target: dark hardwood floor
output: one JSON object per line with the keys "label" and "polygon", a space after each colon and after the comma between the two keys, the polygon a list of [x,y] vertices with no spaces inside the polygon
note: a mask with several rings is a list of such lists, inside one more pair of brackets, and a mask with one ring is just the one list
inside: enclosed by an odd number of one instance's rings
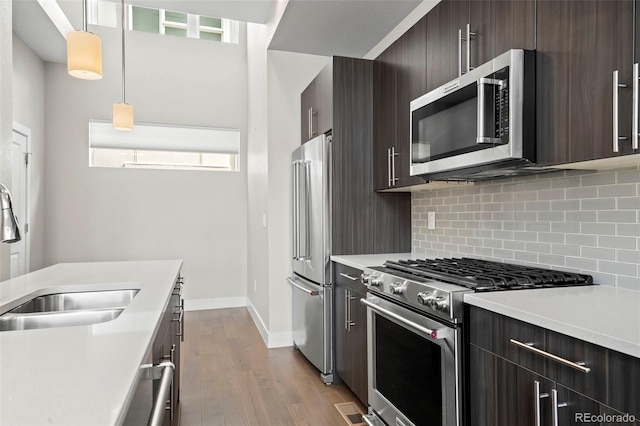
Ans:
{"label": "dark hardwood floor", "polygon": [[[335,403],[358,401],[346,386],[327,386],[321,382],[318,371],[299,352],[291,347],[285,348],[267,349],[246,308],[227,309],[185,312],[185,341],[182,348],[181,426],[188,426],[264,426],[297,425],[340,426],[347,425],[334,406]],[[359,406],[365,412],[365,407]]]}

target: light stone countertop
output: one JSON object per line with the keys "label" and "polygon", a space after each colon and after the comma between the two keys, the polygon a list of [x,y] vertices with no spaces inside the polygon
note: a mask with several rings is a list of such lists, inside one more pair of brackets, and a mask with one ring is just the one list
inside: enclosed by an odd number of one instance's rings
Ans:
{"label": "light stone countertop", "polygon": [[38,295],[69,291],[86,291],[104,289],[141,289],[120,315],[115,320],[92,325],[0,332],[0,425],[109,425],[122,423],[136,387],[140,368],[152,343],[182,264],[181,260],[79,263],[60,264],[0,283],[0,314]]}
{"label": "light stone countertop", "polygon": [[376,254],[354,255],[332,255],[330,258],[331,261],[335,262],[358,269],[364,269],[365,267],[378,266],[382,266],[386,260],[394,261],[411,259],[415,259],[411,253],[388,253],[386,254]]}
{"label": "light stone countertop", "polygon": [[601,285],[545,289],[537,289],[482,293],[470,293],[463,295],[465,303],[567,335],[639,358],[640,358],[640,291]]}

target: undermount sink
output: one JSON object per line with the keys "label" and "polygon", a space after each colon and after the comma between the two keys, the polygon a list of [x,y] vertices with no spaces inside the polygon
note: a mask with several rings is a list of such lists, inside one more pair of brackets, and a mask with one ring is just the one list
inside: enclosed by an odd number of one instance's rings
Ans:
{"label": "undermount sink", "polygon": [[47,294],[36,297],[1,315],[0,316],[0,331],[8,331],[88,325],[110,321],[118,317],[139,291],[139,289],[128,289],[124,290],[113,290],[74,292]]}
{"label": "undermount sink", "polygon": [[7,312],[9,313],[35,313],[86,310],[91,309],[120,308],[126,307],[139,291],[138,289],[128,289],[126,290],[92,291],[86,292],[74,292],[49,294],[36,297]]}
{"label": "undermount sink", "polygon": [[125,308],[118,308],[116,309],[107,309],[85,310],[65,311],[41,313],[29,313],[25,314],[13,313],[6,313],[0,317],[0,331],[9,331],[61,327],[85,325],[95,324],[110,321],[118,317]]}

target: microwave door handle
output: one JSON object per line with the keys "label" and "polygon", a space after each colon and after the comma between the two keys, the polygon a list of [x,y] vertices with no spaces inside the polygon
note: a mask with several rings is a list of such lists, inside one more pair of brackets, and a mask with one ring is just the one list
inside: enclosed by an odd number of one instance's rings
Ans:
{"label": "microwave door handle", "polygon": [[[496,135],[484,135],[486,116],[485,112],[486,94],[485,90],[487,85],[498,86],[501,90],[506,83],[502,80],[487,78],[480,78],[477,83],[477,135],[476,144],[493,144],[502,143],[501,139],[493,137]],[[492,107],[496,107],[494,102]]]}

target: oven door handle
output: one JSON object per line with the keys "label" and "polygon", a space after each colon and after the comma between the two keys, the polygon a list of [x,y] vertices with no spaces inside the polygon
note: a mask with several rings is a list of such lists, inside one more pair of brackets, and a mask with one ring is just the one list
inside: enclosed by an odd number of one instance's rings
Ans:
{"label": "oven door handle", "polygon": [[446,328],[435,330],[437,329],[431,329],[424,327],[409,320],[374,303],[373,303],[366,299],[361,298],[360,302],[368,307],[374,311],[396,320],[404,325],[432,338],[437,340],[446,338],[447,334],[446,332],[447,330]]}

